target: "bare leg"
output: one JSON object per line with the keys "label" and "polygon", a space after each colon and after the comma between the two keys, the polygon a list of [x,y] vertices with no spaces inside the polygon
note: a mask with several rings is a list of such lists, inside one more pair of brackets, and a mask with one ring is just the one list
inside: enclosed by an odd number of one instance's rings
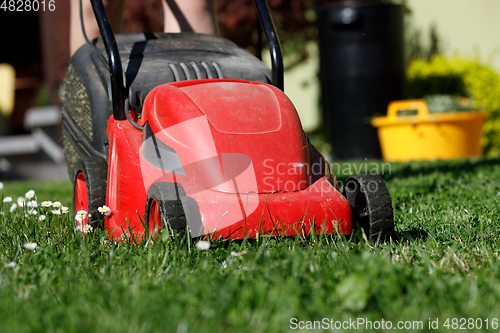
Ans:
{"label": "bare leg", "polygon": [[[72,56],[85,41],[81,28],[79,2],[81,0],[70,0],[71,7],[70,14],[70,55]],[[123,31],[123,15],[126,0],[104,0],[103,2],[114,33],[119,33]],[[91,6],[90,0],[82,0],[83,18],[86,33],[89,40],[91,40],[101,35]]]}
{"label": "bare leg", "polygon": [[[215,0],[161,0],[164,11],[164,32],[193,32],[211,34],[218,34],[215,12]],[[79,47],[85,43],[85,40],[81,30],[79,0],[70,0],[71,7],[70,16],[70,52],[71,56],[76,52]],[[123,32],[123,17],[126,0],[104,0],[103,2],[114,33],[119,33]],[[83,19],[86,33],[90,40],[101,35],[91,6],[90,0],[82,0]]]}
{"label": "bare leg", "polygon": [[162,3],[164,11],[164,32],[192,32],[210,34],[218,34],[215,12],[215,0],[162,0]]}

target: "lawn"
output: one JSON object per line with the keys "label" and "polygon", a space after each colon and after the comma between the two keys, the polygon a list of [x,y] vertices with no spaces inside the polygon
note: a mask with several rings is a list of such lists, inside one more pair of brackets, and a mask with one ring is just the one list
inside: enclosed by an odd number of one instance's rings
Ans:
{"label": "lawn", "polygon": [[[169,237],[164,232],[155,241],[137,245],[107,241],[106,235],[98,230],[83,236],[73,230],[72,214],[54,215],[40,207],[37,216],[26,214],[21,208],[9,214],[9,204],[4,204],[0,225],[0,332],[275,332],[319,328],[329,331],[391,331],[399,328],[407,332],[500,331],[500,240],[500,160],[480,159],[463,161],[392,164],[369,164],[368,171],[377,165],[391,192],[399,241],[375,246],[360,239],[335,236],[318,236],[278,239],[265,237],[246,241],[213,241],[209,250],[198,250],[194,243]],[[39,203],[44,200],[59,200],[64,205],[70,206],[72,188],[70,182],[46,183],[6,182],[2,194],[16,198],[31,189],[35,190]],[[339,181],[346,180],[349,166],[360,168],[368,162],[338,165]],[[27,242],[37,242],[35,251],[22,247]],[[39,216],[45,212],[46,219],[39,222]]]}

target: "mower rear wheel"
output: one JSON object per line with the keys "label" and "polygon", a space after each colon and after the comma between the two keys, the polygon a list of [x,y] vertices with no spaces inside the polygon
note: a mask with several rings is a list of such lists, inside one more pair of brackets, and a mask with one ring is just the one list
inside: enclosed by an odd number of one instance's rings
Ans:
{"label": "mower rear wheel", "polygon": [[162,228],[171,229],[177,234],[182,235],[186,230],[187,221],[182,203],[181,198],[185,196],[184,191],[180,185],[172,183],[154,183],[151,187],[148,193],[148,198],[145,213],[145,224],[151,234],[157,233]]}
{"label": "mower rear wheel", "polygon": [[[100,220],[102,221],[97,210],[97,209],[105,204],[106,185],[107,175],[107,164],[105,160],[98,158],[89,158],[84,160],[80,159],[76,164],[74,180],[73,203],[75,213],[81,210],[87,211],[89,215],[81,222],[83,225],[88,224],[95,228],[100,226]],[[79,223],[75,220],[75,226]]]}
{"label": "mower rear wheel", "polygon": [[392,204],[388,189],[380,176],[369,174],[364,175],[355,175],[348,178],[345,183],[342,193],[346,198],[350,204],[353,218],[353,223],[357,223],[364,231],[369,241],[374,242],[384,241],[395,236],[393,212]]}

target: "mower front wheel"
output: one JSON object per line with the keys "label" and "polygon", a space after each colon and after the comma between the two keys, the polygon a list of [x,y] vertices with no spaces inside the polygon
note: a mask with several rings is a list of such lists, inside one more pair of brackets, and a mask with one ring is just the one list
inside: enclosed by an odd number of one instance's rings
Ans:
{"label": "mower front wheel", "polygon": [[151,234],[157,233],[162,228],[174,231],[176,234],[183,235],[186,229],[187,221],[182,203],[182,199],[186,197],[183,189],[179,184],[173,183],[154,183],[151,187],[148,193],[148,197],[145,212],[145,225]]}
{"label": "mower front wheel", "polygon": [[342,193],[349,203],[351,207],[353,222],[358,224],[364,231],[369,241],[374,242],[384,241],[395,237],[393,211],[392,204],[388,189],[379,175],[367,174],[365,175],[355,175],[348,178],[345,183]]}
{"label": "mower front wheel", "polygon": [[[82,210],[88,212],[88,216],[80,223],[84,224],[90,224],[93,228],[100,227],[100,221],[97,209],[105,204],[106,185],[107,175],[107,163],[104,159],[98,158],[89,158],[84,160],[80,159],[77,163],[75,169],[73,199],[74,211],[75,213]],[[75,227],[78,222],[75,221]]]}

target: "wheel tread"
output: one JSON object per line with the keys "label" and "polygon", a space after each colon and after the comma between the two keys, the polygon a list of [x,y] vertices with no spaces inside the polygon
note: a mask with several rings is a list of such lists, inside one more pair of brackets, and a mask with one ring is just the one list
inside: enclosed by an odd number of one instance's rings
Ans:
{"label": "wheel tread", "polygon": [[[382,233],[380,240],[384,240],[395,237],[394,221],[393,214],[392,201],[388,189],[379,175],[366,174],[368,175],[356,175],[352,176],[347,179],[342,193],[347,199],[351,206],[353,213],[353,220],[357,220],[365,231],[368,238],[371,242],[376,242],[379,238],[380,233]],[[368,215],[360,217],[361,213],[368,210]]]}
{"label": "wheel tread", "polygon": [[[78,175],[81,171],[84,175],[87,187],[88,203],[89,206],[87,211],[91,215],[87,222],[95,228],[98,227],[102,227],[102,219],[99,215],[97,209],[105,204],[107,173],[108,166],[106,160],[101,158],[91,157],[90,158],[80,159],[77,163],[73,179],[75,180]],[[73,190],[73,203],[74,205],[75,194]]]}
{"label": "wheel tread", "polygon": [[148,199],[146,205],[144,220],[147,228],[149,228],[149,214],[151,203],[155,198],[160,206],[160,213],[162,216],[162,228],[172,228],[177,234],[182,234],[186,231],[187,221],[186,216],[182,202],[185,200],[185,193],[181,185],[176,183],[154,183],[148,192]]}

